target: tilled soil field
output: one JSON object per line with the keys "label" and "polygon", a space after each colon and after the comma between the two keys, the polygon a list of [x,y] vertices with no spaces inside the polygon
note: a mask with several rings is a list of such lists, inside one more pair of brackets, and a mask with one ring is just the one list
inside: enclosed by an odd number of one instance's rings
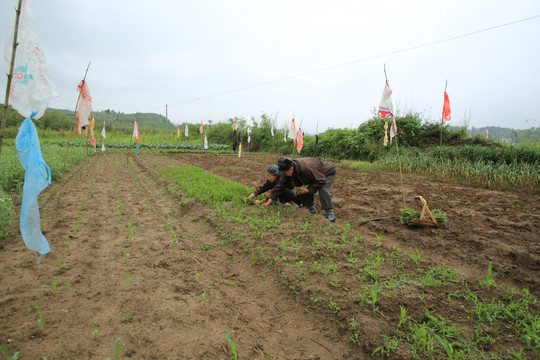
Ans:
{"label": "tilled soil field", "polygon": [[[276,163],[279,156],[263,155],[228,156],[218,155],[148,153],[137,156],[120,152],[112,152],[90,158],[72,170],[62,181],[51,184],[40,196],[40,205],[43,231],[53,250],[36,265],[38,255],[25,247],[15,223],[11,235],[0,243],[0,345],[10,352],[21,351],[20,359],[95,359],[114,358],[117,343],[120,359],[230,359],[233,355],[225,333],[235,342],[239,359],[362,359],[371,357],[376,347],[381,346],[381,334],[391,334],[401,305],[413,313],[425,307],[411,289],[403,289],[399,301],[382,298],[377,312],[369,311],[350,295],[350,304],[329,288],[323,293],[342,305],[340,312],[313,308],[315,292],[294,290],[294,275],[253,259],[254,249],[264,246],[270,250],[296,234],[280,233],[254,239],[245,230],[239,242],[224,241],[241,228],[219,218],[204,205],[191,200],[161,175],[157,168],[191,165],[250,187],[263,183],[266,166]],[[332,191],[337,224],[330,226],[322,216],[313,223],[332,231],[350,223],[348,231],[373,243],[380,237],[386,249],[398,248],[405,253],[420,253],[425,263],[442,265],[459,270],[464,280],[475,285],[487,272],[488,264],[492,262],[495,281],[520,289],[527,288],[535,296],[540,296],[540,196],[538,192],[506,190],[488,190],[461,183],[404,174],[404,195],[407,206],[420,209],[413,197],[421,194],[432,208],[439,208],[448,214],[448,225],[440,228],[408,228],[397,217],[364,223],[360,220],[400,215],[403,203],[399,174],[388,172],[359,172],[336,164],[337,172]],[[281,219],[300,229],[310,216],[305,208],[294,211],[283,211]],[[438,300],[437,290],[424,290],[430,309],[446,314],[452,311],[445,302]],[[360,337],[357,343],[350,342],[344,325],[351,313],[357,313]],[[336,287],[353,289],[360,279],[343,272]],[[498,351],[518,340],[506,339],[492,349]],[[397,351],[393,358],[409,358],[409,353]],[[314,276],[312,287],[326,278]]]}

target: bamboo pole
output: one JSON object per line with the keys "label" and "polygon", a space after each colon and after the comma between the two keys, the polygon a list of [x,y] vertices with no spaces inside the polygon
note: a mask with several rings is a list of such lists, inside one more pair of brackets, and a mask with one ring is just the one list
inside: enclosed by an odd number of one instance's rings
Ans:
{"label": "bamboo pole", "polygon": [[19,0],[17,9],[15,9],[16,15],[14,34],[12,49],[12,53],[9,72],[7,75],[8,78],[6,88],[6,92],[5,96],[3,117],[2,122],[0,128],[0,157],[1,155],[1,150],[5,133],[5,128],[7,120],[9,98],[15,59],[16,53],[16,49],[18,44],[17,40],[18,34],[18,29],[20,16],[22,3],[22,0]]}
{"label": "bamboo pole", "polygon": [[[403,180],[402,169],[401,158],[400,158],[398,142],[397,132],[394,135],[398,160],[400,176],[401,185],[401,189],[403,201],[403,205],[405,209],[406,206],[406,202],[404,192],[404,185]],[[384,71],[386,83],[388,82],[385,64],[384,65]],[[392,115],[392,121],[395,121],[395,118],[393,112]],[[397,126],[396,125],[396,130],[397,130]]]}
{"label": "bamboo pole", "polygon": [[[441,123],[440,140],[440,145],[442,148],[442,137],[444,122],[444,99],[443,101],[443,108],[441,116]],[[447,79],[446,81],[444,93],[446,93],[447,89]]]}
{"label": "bamboo pole", "polygon": [[[74,125],[73,126],[73,122],[72,125],[67,144],[65,157],[64,162],[64,170],[66,170],[68,153],[70,143]],[[76,104],[74,113],[76,117],[77,115],[78,105],[81,95],[82,91],[82,87],[79,93]],[[91,62],[90,61],[86,69],[82,82],[84,84],[89,68]]]}
{"label": "bamboo pole", "polygon": [[165,128],[165,142],[167,143],[168,141],[167,136],[168,120],[168,104],[166,104],[166,111]]}
{"label": "bamboo pole", "polygon": [[[441,119],[440,138],[440,146],[439,148],[440,160],[441,170],[442,168],[443,159],[442,156],[442,141],[443,137],[444,117],[444,97],[443,99],[443,108],[441,114]],[[440,191],[441,184],[440,180],[442,179],[442,171],[443,170],[439,171],[439,177],[438,188]],[[447,89],[447,83],[448,81],[446,80],[444,93],[446,93]]]}
{"label": "bamboo pole", "polygon": [[[135,115],[134,120],[131,133],[130,136],[130,143],[128,149],[128,151],[126,151],[126,164],[128,164],[129,158],[129,150],[131,147],[133,136],[133,134],[135,126],[136,117]],[[136,113],[137,116],[138,112],[138,110]]]}

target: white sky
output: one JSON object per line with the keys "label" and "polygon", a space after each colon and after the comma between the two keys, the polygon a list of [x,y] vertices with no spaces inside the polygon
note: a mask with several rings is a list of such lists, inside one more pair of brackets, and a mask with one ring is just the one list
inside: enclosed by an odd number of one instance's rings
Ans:
{"label": "white sky", "polygon": [[[307,133],[315,133],[317,121],[320,133],[328,128],[352,128],[369,119],[379,103],[385,80],[383,69],[385,63],[397,114],[410,109],[420,112],[433,121],[440,121],[446,79],[452,110],[452,125],[463,125],[464,113],[471,113],[470,126],[502,126],[522,129],[540,126],[540,17],[454,40],[385,56],[381,55],[540,15],[540,0],[411,0],[363,1],[276,0],[269,2],[250,0],[152,0],[31,0],[39,40],[59,96],[49,104],[52,108],[74,109],[77,98],[76,88],[91,60],[87,78],[95,110],[110,109],[127,113],[139,111],[165,114],[165,104],[169,104],[168,115],[172,122],[223,121],[230,117],[259,118],[262,112],[277,117],[277,126],[281,128],[294,116]],[[17,0],[0,0],[0,39],[6,39],[11,16]],[[0,76],[1,102],[4,98],[7,76]],[[330,69],[301,76],[294,76],[330,67]]]}

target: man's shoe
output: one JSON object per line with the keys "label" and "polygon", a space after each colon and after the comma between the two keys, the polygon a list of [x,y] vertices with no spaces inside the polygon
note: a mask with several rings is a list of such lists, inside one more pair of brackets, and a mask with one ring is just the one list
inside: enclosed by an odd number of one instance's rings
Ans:
{"label": "man's shoe", "polygon": [[315,215],[318,214],[318,213],[315,207],[314,206],[315,205],[310,206],[309,209],[310,213]]}
{"label": "man's shoe", "polygon": [[333,223],[335,222],[335,218],[333,209],[329,209],[327,210],[326,211],[326,219]]}

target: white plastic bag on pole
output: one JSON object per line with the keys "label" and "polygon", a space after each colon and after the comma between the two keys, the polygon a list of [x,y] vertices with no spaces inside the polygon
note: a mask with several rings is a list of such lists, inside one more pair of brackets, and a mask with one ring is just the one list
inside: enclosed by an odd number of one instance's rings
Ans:
{"label": "white plastic bag on pole", "polygon": [[[16,54],[12,81],[11,85],[9,101],[10,105],[26,118],[30,117],[32,111],[37,111],[36,119],[40,118],[44,113],[48,106],[52,98],[56,97],[57,95],[54,85],[49,76],[45,61],[45,57],[38,41],[35,29],[35,22],[30,7],[29,0],[23,0],[22,3],[18,30]],[[13,42],[16,12],[13,12],[9,33],[5,44],[4,59],[9,70],[13,46]]]}

